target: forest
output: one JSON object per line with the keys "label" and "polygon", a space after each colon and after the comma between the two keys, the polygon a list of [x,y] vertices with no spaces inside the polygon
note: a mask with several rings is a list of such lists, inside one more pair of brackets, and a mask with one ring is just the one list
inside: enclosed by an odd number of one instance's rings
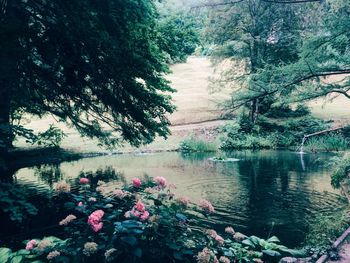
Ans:
{"label": "forest", "polygon": [[275,263],[350,263],[350,0],[59,0],[0,0],[0,263],[81,262],[119,262]]}

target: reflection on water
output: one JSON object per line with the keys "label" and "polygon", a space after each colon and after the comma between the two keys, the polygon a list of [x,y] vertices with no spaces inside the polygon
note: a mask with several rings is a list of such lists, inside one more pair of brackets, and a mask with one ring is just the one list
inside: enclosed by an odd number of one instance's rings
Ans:
{"label": "reflection on water", "polygon": [[[241,159],[237,162],[213,162],[208,159],[213,156],[206,154],[196,154],[184,155],[177,153],[163,153],[148,155],[126,155],[97,157],[53,166],[44,166],[21,169],[15,175],[16,184],[26,185],[34,199],[35,195],[44,196],[48,194],[54,182],[64,179],[73,181],[82,173],[89,173],[108,167],[109,171],[102,180],[117,180],[122,173],[128,182],[132,177],[141,177],[146,174],[152,176],[164,176],[171,182],[177,184],[177,194],[187,196],[196,201],[203,197],[210,200],[216,208],[217,213],[201,223],[220,230],[230,224],[236,229],[249,235],[254,234],[264,238],[270,235],[277,235],[286,244],[290,246],[298,246],[303,242],[307,229],[308,219],[323,211],[327,211],[341,206],[342,202],[337,192],[330,185],[329,170],[323,165],[330,155],[305,155],[301,156],[295,153],[283,151],[261,151],[259,152],[238,152],[229,154],[228,157]],[[113,168],[118,172],[113,174]]]}

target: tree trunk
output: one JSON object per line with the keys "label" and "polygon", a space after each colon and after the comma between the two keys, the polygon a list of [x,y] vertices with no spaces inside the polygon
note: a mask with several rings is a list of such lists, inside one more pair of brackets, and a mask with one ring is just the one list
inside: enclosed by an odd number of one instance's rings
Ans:
{"label": "tree trunk", "polygon": [[10,121],[10,98],[9,89],[3,86],[1,86],[0,93],[0,159],[3,159],[6,163],[9,150],[13,147],[13,142],[14,136],[11,128]]}

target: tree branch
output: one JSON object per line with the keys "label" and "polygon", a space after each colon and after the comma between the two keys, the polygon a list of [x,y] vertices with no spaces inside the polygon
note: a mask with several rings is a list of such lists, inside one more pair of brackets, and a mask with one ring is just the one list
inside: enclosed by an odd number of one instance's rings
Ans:
{"label": "tree branch", "polygon": [[[327,72],[323,72],[311,74],[298,79],[290,83],[285,85],[279,89],[275,89],[271,91],[265,92],[252,97],[243,98],[239,100],[241,102],[235,106],[233,100],[232,103],[232,108],[231,112],[243,106],[247,103],[252,101],[258,99],[271,95],[272,95],[289,87],[298,84],[302,82],[316,77],[329,76],[333,75],[350,74],[350,69],[343,69],[341,70],[335,70]],[[335,88],[333,92],[336,92],[341,93],[350,99],[350,95],[343,91]]]}

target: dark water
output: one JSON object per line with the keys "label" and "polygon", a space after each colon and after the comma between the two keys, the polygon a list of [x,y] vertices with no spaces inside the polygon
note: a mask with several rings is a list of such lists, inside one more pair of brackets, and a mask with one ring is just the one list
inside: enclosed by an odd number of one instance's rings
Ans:
{"label": "dark water", "polygon": [[81,172],[96,171],[110,166],[123,175],[127,181],[135,177],[141,177],[145,175],[166,177],[168,181],[176,184],[178,196],[187,196],[194,201],[204,198],[210,200],[216,209],[217,213],[201,223],[205,226],[221,230],[229,225],[248,235],[254,234],[263,238],[273,235],[279,236],[283,243],[291,247],[301,246],[308,231],[308,222],[318,214],[340,208],[344,204],[338,193],[330,185],[330,170],[324,164],[329,161],[331,155],[323,154],[308,154],[301,156],[296,153],[284,151],[260,151],[258,152],[241,152],[231,153],[228,157],[239,158],[238,162],[214,162],[209,160],[210,154],[195,154],[185,155],[178,153],[164,153],[145,155],[133,155],[105,156],[64,163],[54,166],[45,166],[21,169],[15,175],[14,184],[19,187],[23,187],[30,196],[31,201],[40,209],[40,214],[36,217],[36,221],[28,226],[24,223],[21,229],[13,227],[4,232],[4,222],[0,223],[1,235],[6,236],[5,241],[11,236],[22,235],[29,235],[40,234],[41,229],[52,224],[54,210],[48,205],[50,192],[54,182],[62,180],[74,180]]}

